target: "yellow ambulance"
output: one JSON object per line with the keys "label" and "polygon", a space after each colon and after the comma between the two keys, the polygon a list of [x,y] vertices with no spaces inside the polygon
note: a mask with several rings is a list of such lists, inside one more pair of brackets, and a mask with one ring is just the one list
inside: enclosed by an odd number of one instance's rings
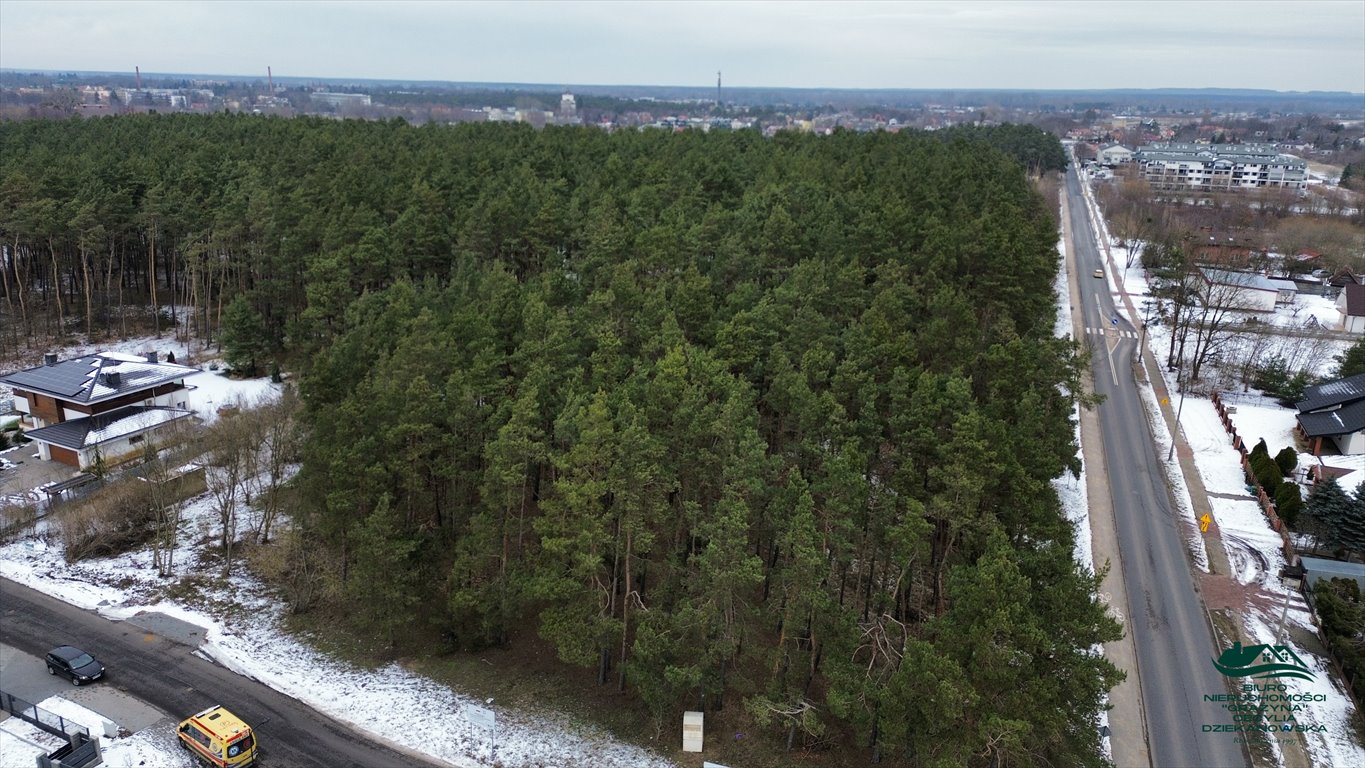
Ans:
{"label": "yellow ambulance", "polygon": [[257,753],[258,749],[252,730],[239,718],[220,706],[213,706],[190,717],[180,723],[178,731],[180,747],[189,751],[203,764],[220,768],[242,768],[258,765]]}

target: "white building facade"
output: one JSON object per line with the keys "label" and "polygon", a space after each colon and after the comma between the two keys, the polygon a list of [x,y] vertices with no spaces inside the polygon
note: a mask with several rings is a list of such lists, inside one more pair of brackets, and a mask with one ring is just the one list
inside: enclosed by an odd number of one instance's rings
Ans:
{"label": "white building facade", "polygon": [[1186,188],[1212,190],[1252,189],[1262,187],[1305,189],[1307,184],[1306,162],[1290,155],[1280,154],[1273,146],[1264,144],[1208,145],[1173,143],[1159,143],[1141,147],[1133,158],[1141,169],[1142,177],[1154,187],[1164,189]]}

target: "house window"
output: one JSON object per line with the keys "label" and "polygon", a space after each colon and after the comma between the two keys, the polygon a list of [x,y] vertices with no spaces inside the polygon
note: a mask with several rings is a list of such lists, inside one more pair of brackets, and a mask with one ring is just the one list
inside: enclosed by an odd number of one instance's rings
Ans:
{"label": "house window", "polygon": [[137,435],[129,438],[129,444],[137,444],[144,441],[144,435]]}

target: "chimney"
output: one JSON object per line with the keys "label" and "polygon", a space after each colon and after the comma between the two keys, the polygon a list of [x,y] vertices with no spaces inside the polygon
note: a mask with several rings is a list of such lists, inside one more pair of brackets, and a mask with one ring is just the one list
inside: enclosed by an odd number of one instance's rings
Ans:
{"label": "chimney", "polygon": [[156,364],[159,362],[158,357],[158,353],[154,351],[149,352],[145,353],[145,358],[148,363]]}
{"label": "chimney", "polygon": [[57,364],[58,360],[58,355],[55,353],[44,353],[44,366],[52,366]]}
{"label": "chimney", "polygon": [[104,385],[112,389],[116,389],[120,386],[121,380],[121,373],[116,371],[110,371],[102,374],[101,375]]}

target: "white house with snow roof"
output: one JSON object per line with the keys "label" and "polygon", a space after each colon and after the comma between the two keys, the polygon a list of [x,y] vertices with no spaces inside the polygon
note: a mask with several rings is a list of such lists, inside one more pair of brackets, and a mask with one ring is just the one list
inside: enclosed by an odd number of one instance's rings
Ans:
{"label": "white house with snow roof", "polygon": [[1253,311],[1273,312],[1281,298],[1281,287],[1262,274],[1201,267],[1198,271],[1198,277],[1195,288],[1206,303],[1230,309]]}
{"label": "white house with snow roof", "polygon": [[1132,163],[1135,154],[1134,151],[1116,143],[1104,147],[1097,152],[1097,159],[1100,164],[1111,166]]}
{"label": "white house with snow roof", "polygon": [[148,441],[194,415],[188,408],[186,378],[200,372],[195,368],[159,361],[155,352],[142,357],[106,352],[59,362],[55,354],[45,355],[44,364],[1,377],[14,391],[14,408],[33,422],[26,434],[39,445],[39,458],[86,469],[100,458],[113,465],[141,452]]}

